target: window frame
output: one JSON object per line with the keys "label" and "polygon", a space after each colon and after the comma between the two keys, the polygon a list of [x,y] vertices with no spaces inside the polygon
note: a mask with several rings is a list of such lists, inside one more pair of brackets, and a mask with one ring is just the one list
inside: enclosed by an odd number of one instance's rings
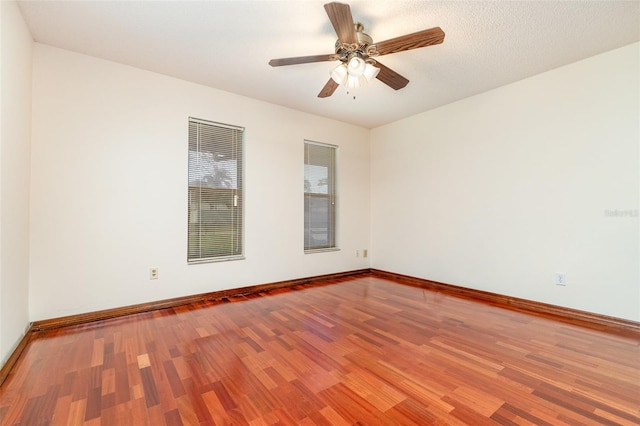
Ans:
{"label": "window frame", "polygon": [[[218,187],[206,187],[202,185],[192,185],[191,179],[192,174],[190,157],[188,162],[187,203],[187,264],[194,264],[219,262],[245,259],[245,213],[244,209],[245,203],[244,199],[245,191],[244,187],[245,163],[245,127],[238,126],[192,117],[188,117],[189,130],[188,143],[188,155],[191,156],[192,152],[201,153],[200,147],[195,151],[191,150],[191,124],[209,126],[237,131],[239,135],[238,140],[230,143],[236,145],[231,147],[230,152],[232,153],[231,160],[236,161],[235,186],[230,188]],[[192,203],[195,197],[199,197],[197,202],[201,203],[203,192],[210,194],[211,199],[215,199],[215,193],[221,194],[226,193],[232,204],[230,208],[235,209],[228,214],[232,222],[231,239],[233,247],[239,247],[238,251],[233,249],[227,254],[210,256],[205,255],[193,256],[191,252],[192,224],[192,212],[197,212],[198,218],[202,218],[204,210],[200,208],[192,210]],[[198,239],[202,238],[201,230],[198,230]],[[203,222],[198,219],[199,224]],[[198,194],[194,195],[197,190]]]}
{"label": "window frame", "polygon": [[[337,182],[338,176],[337,166],[338,160],[338,146],[309,140],[304,140],[304,167],[303,172],[305,184],[307,180],[306,165],[324,166],[321,164],[308,163],[307,145],[311,145],[331,149],[331,156],[328,168],[327,185],[327,194],[310,192],[304,187],[303,232],[303,243],[304,253],[308,254],[331,251],[336,251],[340,250],[338,246],[338,228],[337,224],[338,212]],[[310,219],[308,216],[309,211],[307,207],[307,202],[315,199],[326,199],[329,207],[329,211],[327,215],[327,237],[328,243],[325,245],[307,245],[308,238],[307,233],[311,231],[306,228]]]}

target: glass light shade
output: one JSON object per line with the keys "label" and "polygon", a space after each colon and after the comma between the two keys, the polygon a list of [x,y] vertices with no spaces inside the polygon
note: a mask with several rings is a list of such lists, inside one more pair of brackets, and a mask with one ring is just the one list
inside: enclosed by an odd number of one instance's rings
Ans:
{"label": "glass light shade", "polygon": [[347,79],[347,87],[350,89],[355,89],[360,87],[361,85],[361,77],[359,76],[352,75],[350,74]]}
{"label": "glass light shade", "polygon": [[367,63],[366,65],[365,63],[365,68],[363,74],[367,81],[370,81],[377,76],[380,71],[380,68],[378,68],[372,65]]}
{"label": "glass light shade", "polygon": [[361,57],[354,56],[349,60],[348,65],[348,72],[350,76],[354,76],[358,77],[362,75],[365,71],[366,66],[366,62]]}
{"label": "glass light shade", "polygon": [[340,85],[344,84],[347,78],[348,74],[347,66],[346,65],[341,63],[341,64],[335,67],[330,73],[331,78],[338,84]]}

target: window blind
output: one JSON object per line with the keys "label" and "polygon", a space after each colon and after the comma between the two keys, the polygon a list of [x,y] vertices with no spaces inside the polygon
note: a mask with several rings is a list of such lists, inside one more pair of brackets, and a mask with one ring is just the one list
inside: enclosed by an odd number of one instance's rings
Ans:
{"label": "window blind", "polygon": [[188,180],[188,252],[187,259],[189,263],[198,262],[242,258],[243,252],[243,140],[244,128],[190,118],[189,123]]}
{"label": "window blind", "polygon": [[336,196],[335,192],[336,184],[336,146],[305,141],[304,154],[304,250],[310,251],[336,248]]}

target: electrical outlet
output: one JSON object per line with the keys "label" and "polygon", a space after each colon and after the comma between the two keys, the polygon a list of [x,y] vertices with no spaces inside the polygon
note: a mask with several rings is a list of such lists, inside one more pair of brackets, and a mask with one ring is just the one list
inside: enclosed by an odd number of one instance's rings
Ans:
{"label": "electrical outlet", "polygon": [[159,271],[158,268],[150,268],[150,277],[148,277],[152,280],[158,279],[159,275]]}
{"label": "electrical outlet", "polygon": [[566,278],[564,273],[561,273],[559,272],[555,274],[555,283],[556,285],[565,286],[566,284]]}
{"label": "electrical outlet", "polygon": [[366,258],[368,257],[368,249],[363,249],[363,257]]}
{"label": "electrical outlet", "polygon": [[358,257],[359,257],[359,250],[355,250],[355,256]]}

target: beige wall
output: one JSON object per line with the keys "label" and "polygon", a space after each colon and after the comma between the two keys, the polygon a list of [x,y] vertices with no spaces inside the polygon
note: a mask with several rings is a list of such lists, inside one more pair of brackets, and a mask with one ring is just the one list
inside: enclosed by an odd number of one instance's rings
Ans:
{"label": "beige wall", "polygon": [[[640,321],[639,220],[639,119],[639,44],[634,44],[372,130],[371,141],[372,267],[462,286]],[[555,272],[566,273],[566,286],[555,286]]]}
{"label": "beige wall", "polygon": [[12,1],[0,1],[0,27],[1,49],[0,80],[0,278],[0,366],[4,363],[21,338],[29,323],[28,300],[29,260],[29,197],[30,163],[31,71],[32,40],[16,4]]}

